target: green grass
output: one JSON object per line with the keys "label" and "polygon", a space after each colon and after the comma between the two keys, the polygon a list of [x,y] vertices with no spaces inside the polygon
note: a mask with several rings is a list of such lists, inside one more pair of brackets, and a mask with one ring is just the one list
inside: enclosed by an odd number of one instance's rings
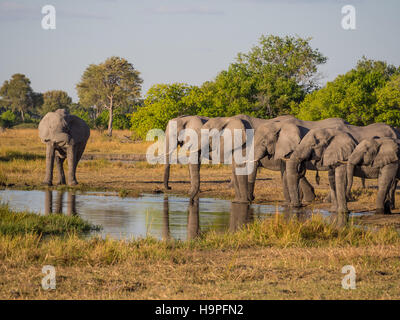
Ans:
{"label": "green grass", "polygon": [[30,234],[43,235],[62,235],[68,233],[81,233],[99,229],[99,227],[90,224],[77,216],[69,216],[58,214],[53,214],[45,216],[41,216],[34,213],[24,212],[13,212],[7,205],[1,204],[0,207],[0,234],[13,236],[18,235]]}

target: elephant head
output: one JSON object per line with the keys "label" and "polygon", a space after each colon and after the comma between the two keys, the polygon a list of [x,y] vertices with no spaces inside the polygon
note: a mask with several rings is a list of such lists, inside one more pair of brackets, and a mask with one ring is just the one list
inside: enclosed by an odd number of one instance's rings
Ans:
{"label": "elephant head", "polygon": [[301,129],[296,124],[289,122],[275,122],[277,123],[266,124],[259,127],[255,132],[255,159],[259,160],[266,156],[275,160],[285,159],[292,153],[300,142],[302,137]]}
{"label": "elephant head", "polygon": [[370,166],[379,169],[391,163],[399,161],[399,141],[391,138],[372,138],[370,139],[365,139],[358,144],[350,156],[347,163],[347,177],[348,181],[346,194],[350,195],[351,188],[352,186],[355,166]]}
{"label": "elephant head", "polygon": [[[164,180],[164,186],[167,190],[172,189],[169,187],[170,165],[170,158],[172,154],[176,149],[178,145],[181,146],[185,143],[183,135],[185,129],[189,129],[194,130],[200,139],[200,128],[209,120],[205,117],[193,116],[180,116],[169,121],[166,128],[165,145],[165,157]],[[199,139],[198,144],[200,147],[200,141]]]}
{"label": "elephant head", "polygon": [[299,198],[298,181],[301,170],[304,166],[305,162],[313,160],[319,168],[328,168],[343,164],[350,156],[356,146],[356,142],[350,134],[337,129],[311,129],[304,137],[294,151],[286,165],[287,169],[287,176],[291,201],[292,204],[295,208],[300,206]]}
{"label": "elephant head", "polygon": [[69,113],[66,109],[59,109],[54,112],[50,112],[46,114],[39,124],[39,136],[43,143],[51,142],[57,145],[62,146],[69,144],[71,138],[70,134],[69,121],[70,120]]}

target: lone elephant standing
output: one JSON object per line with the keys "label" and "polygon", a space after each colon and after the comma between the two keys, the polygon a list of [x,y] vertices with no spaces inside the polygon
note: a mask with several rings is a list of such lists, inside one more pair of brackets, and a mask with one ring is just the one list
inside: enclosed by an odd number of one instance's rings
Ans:
{"label": "lone elephant standing", "polygon": [[46,114],[39,124],[39,136],[42,142],[46,144],[46,175],[43,184],[52,186],[54,161],[56,162],[58,173],[58,184],[66,184],[66,181],[63,166],[64,161],[67,157],[68,163],[68,185],[72,186],[77,184],[76,173],[76,167],[83,153],[90,135],[90,129],[84,120],[74,115],[70,115],[68,111],[64,109],[59,109],[54,112],[50,112]]}

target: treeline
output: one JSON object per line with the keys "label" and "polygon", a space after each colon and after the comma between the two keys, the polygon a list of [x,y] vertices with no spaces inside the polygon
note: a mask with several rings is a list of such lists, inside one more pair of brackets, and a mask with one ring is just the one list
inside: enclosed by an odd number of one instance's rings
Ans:
{"label": "treeline", "polygon": [[292,114],[302,119],[315,120],[331,117],[340,117],[355,125],[365,125],[375,122],[385,122],[391,125],[400,126],[400,69],[381,61],[368,60],[364,56],[353,69],[320,88],[318,67],[326,62],[327,58],[317,49],[311,47],[310,40],[296,37],[261,36],[258,44],[245,53],[239,53],[234,62],[229,65],[228,69],[222,71],[211,81],[207,81],[200,86],[194,86],[182,83],[164,84],[157,84],[151,87],[142,100],[140,73],[124,58],[112,57],[97,65],[89,65],[76,87],[80,103],[72,103],[72,100],[65,91],[51,91],[43,93],[36,93],[31,89],[29,80],[23,74],[15,74],[9,81],[5,81],[0,90],[1,126],[10,126],[20,122],[37,123],[43,114],[59,108],[69,108],[70,112],[84,118],[92,128],[108,129],[108,134],[112,135],[112,129],[132,129],[137,137],[144,138],[149,130],[156,128],[164,129],[169,120],[180,115],[230,116],[242,113],[261,118],[270,118],[285,114]]}

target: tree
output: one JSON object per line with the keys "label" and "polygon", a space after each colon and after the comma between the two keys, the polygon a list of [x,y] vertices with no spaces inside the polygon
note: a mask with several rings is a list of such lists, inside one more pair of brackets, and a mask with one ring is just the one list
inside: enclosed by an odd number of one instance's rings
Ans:
{"label": "tree", "polygon": [[34,106],[34,94],[32,89],[30,85],[30,81],[25,75],[17,73],[13,75],[9,81],[5,81],[0,89],[0,95],[2,98],[2,104],[8,108],[14,111],[19,111],[22,121],[25,121],[25,114],[28,110]]}
{"label": "tree", "polygon": [[203,85],[202,90],[212,92],[212,103],[208,104],[214,108],[205,113],[210,116],[229,116],[240,113],[244,113],[262,118],[271,118],[291,111],[291,105],[299,103],[304,99],[305,95],[313,90],[318,86],[317,69],[319,65],[325,63],[327,59],[317,50],[310,47],[310,39],[303,39],[299,37],[281,37],[269,35],[260,37],[258,45],[254,47],[247,53],[239,53],[235,62],[230,65],[228,69],[219,73],[214,81]]}
{"label": "tree", "polygon": [[[384,87],[391,77],[399,71],[394,67],[382,61],[367,60],[364,56],[357,64],[355,68],[343,75],[339,75],[334,81],[330,82],[323,88],[308,95],[298,107],[294,107],[293,111],[299,118],[307,120],[318,120],[333,117],[340,117],[355,125],[367,125],[377,121],[382,111],[382,106],[379,110],[377,103],[379,90]],[[383,96],[380,98],[383,104]]]}
{"label": "tree", "polygon": [[128,105],[133,105],[140,95],[142,80],[138,71],[125,59],[117,57],[111,57],[104,62],[97,65],[91,63],[82,76],[81,81],[77,86],[77,90],[81,105],[88,107],[97,107],[100,113],[101,108],[106,108],[109,112],[108,135],[112,135],[113,112],[115,108]]}
{"label": "tree", "polygon": [[388,124],[393,126],[400,127],[400,74],[395,74],[397,75],[392,76],[390,81],[387,82],[385,86],[376,91],[376,95],[377,97],[376,108],[378,115],[375,120],[378,122],[384,122]]}
{"label": "tree", "polygon": [[43,94],[43,103],[41,107],[40,113],[43,115],[47,114],[48,112],[52,112],[57,110],[58,109],[69,109],[72,103],[72,100],[65,91],[57,90],[51,90],[53,91],[48,91]]}
{"label": "tree", "polygon": [[143,139],[151,129],[161,129],[165,130],[167,124],[170,119],[183,115],[193,115],[198,113],[198,107],[194,98],[193,91],[198,89],[196,87],[181,83],[174,83],[172,84],[158,84],[151,87],[148,91],[142,107],[140,107],[131,115],[131,129],[135,131],[135,134]]}

